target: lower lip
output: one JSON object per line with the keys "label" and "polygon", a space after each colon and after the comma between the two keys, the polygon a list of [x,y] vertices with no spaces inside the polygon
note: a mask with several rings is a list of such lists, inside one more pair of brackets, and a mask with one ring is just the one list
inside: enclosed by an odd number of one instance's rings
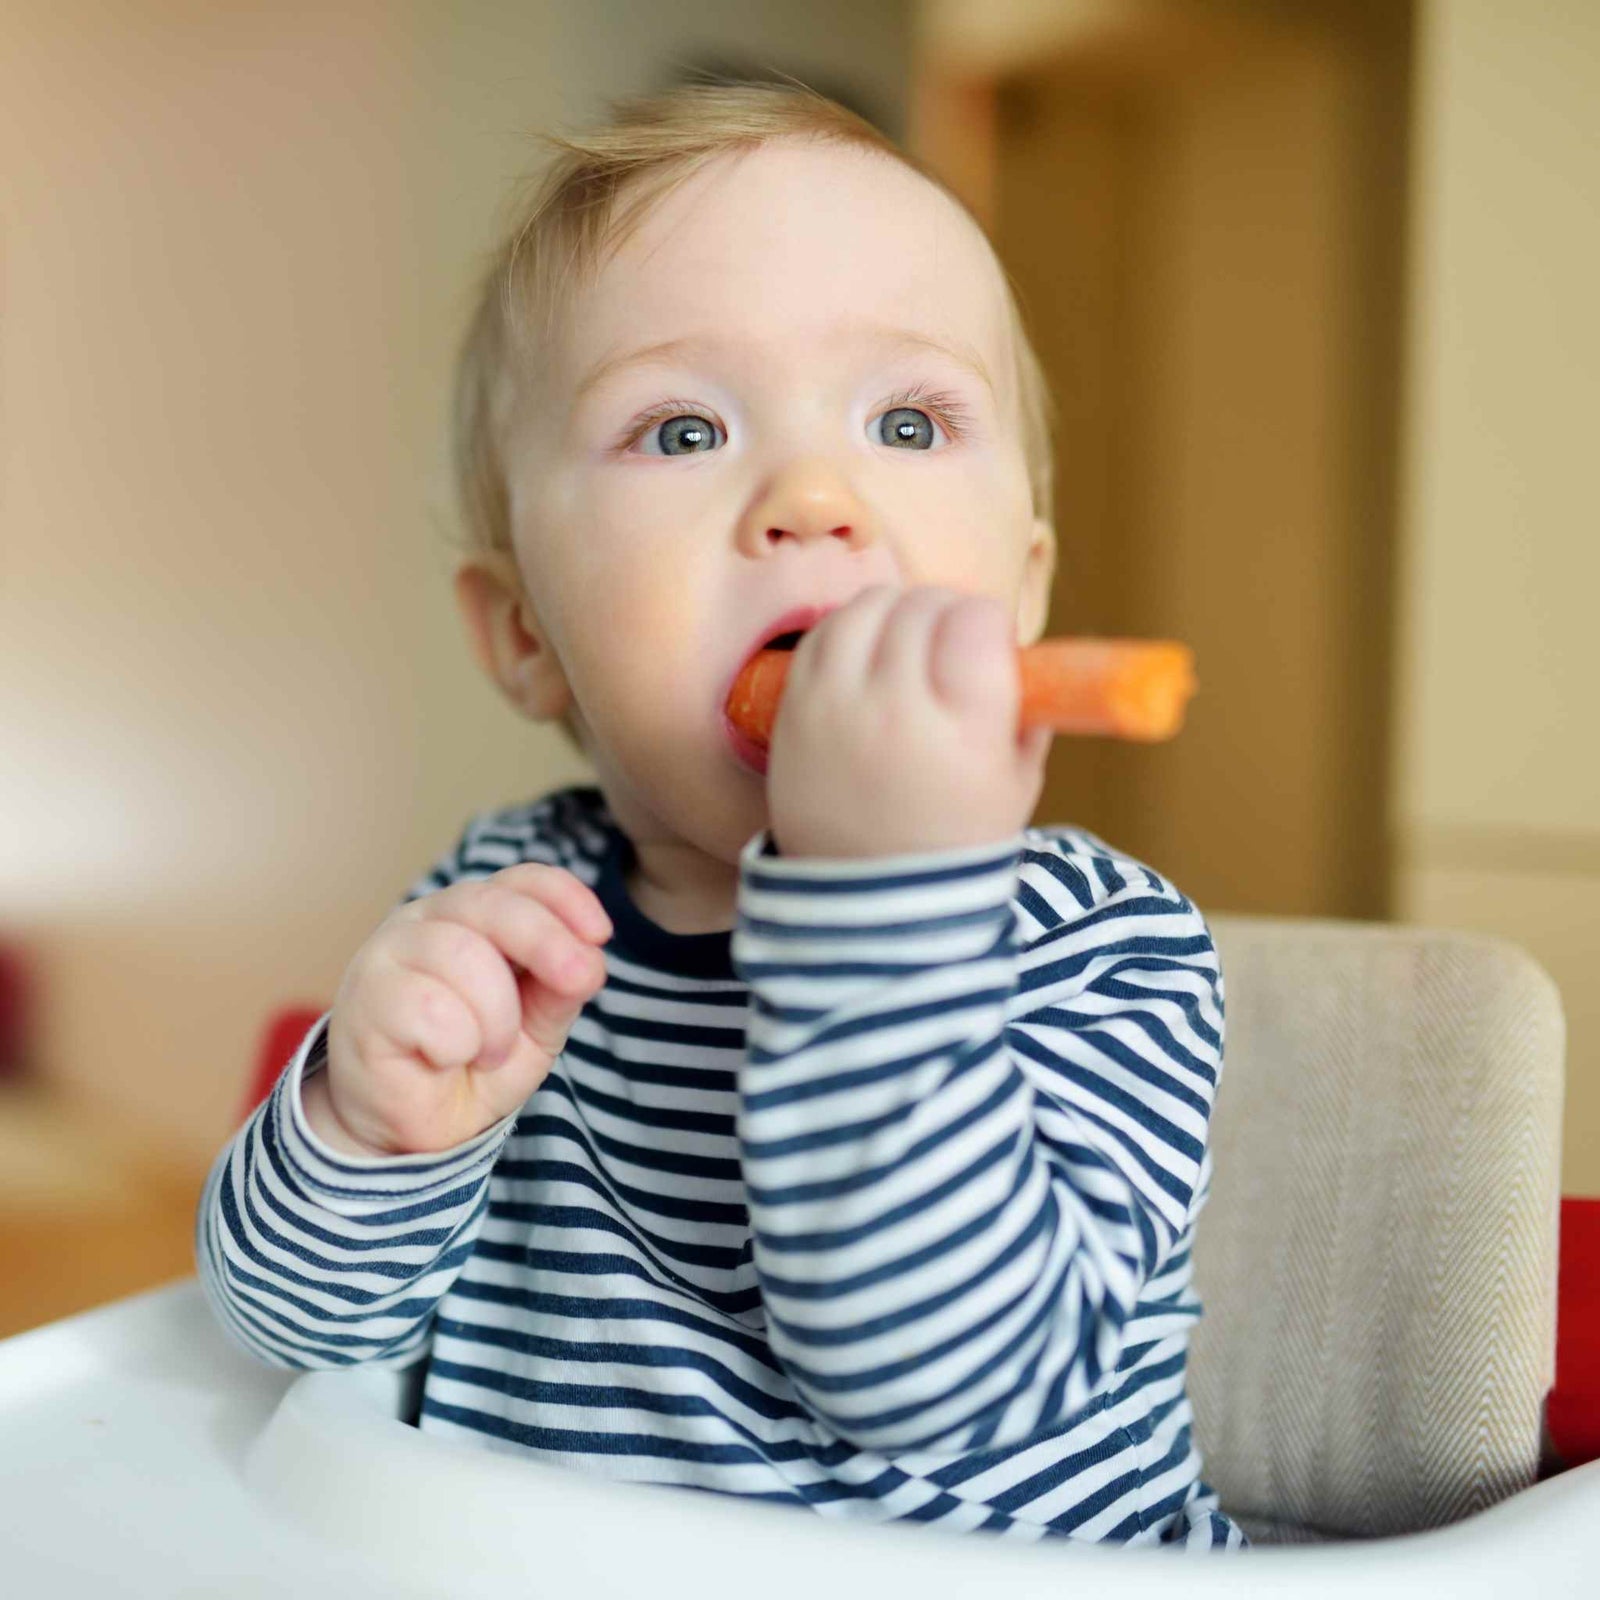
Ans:
{"label": "lower lip", "polygon": [[724,732],[735,759],[758,775],[765,775],[768,765],[768,752],[766,747],[754,742],[739,730],[724,716],[723,721]]}

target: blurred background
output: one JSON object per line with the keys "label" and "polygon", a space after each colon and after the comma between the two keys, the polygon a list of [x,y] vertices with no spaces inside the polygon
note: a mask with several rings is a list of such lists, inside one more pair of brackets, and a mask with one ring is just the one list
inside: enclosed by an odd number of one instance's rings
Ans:
{"label": "blurred background", "polygon": [[1083,824],[1168,873],[1206,911],[1388,919],[1483,931],[1523,944],[1558,980],[1570,1025],[1563,1192],[1600,1196],[1600,499],[1593,470],[1600,406],[1600,9],[1586,0],[728,0],[673,6],[630,0],[346,0],[336,4],[12,0],[0,10],[0,1335],[187,1272],[199,1182],[235,1123],[273,1011],[327,1003],[352,952],[473,812],[590,777],[555,734],[517,721],[472,664],[449,592],[448,380],[473,281],[537,155],[529,130],[584,127],[615,97],[709,74],[798,77],[863,113],[936,168],[984,222],[1016,284],[1056,392],[1060,573],[1051,630],[1182,637],[1196,648],[1203,691],[1171,746],[1058,740],[1038,821]]}

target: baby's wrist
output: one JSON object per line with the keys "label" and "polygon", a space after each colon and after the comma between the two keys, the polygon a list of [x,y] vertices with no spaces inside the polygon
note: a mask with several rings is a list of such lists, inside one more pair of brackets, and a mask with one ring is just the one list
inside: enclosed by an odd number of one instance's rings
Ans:
{"label": "baby's wrist", "polygon": [[326,1069],[301,1078],[300,1093],[302,1114],[309,1128],[327,1147],[342,1155],[365,1157],[380,1157],[392,1153],[370,1146],[353,1135],[339,1119],[332,1102]]}

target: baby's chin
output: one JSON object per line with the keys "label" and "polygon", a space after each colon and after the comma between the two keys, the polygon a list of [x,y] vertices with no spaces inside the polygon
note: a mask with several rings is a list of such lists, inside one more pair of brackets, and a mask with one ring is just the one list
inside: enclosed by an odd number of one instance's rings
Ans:
{"label": "baby's chin", "polygon": [[649,741],[648,748],[634,748],[625,757],[599,748],[592,756],[600,787],[614,816],[627,832],[674,836],[703,853],[734,867],[748,839],[768,826],[764,751],[752,749],[741,754],[732,742],[737,735],[720,725],[700,728],[693,736]]}

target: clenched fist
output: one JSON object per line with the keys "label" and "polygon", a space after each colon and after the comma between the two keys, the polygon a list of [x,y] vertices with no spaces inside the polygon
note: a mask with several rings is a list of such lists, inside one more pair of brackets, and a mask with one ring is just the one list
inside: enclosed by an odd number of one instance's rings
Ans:
{"label": "clenched fist", "polygon": [[593,891],[564,868],[528,862],[424,896],[396,909],[356,952],[337,989],[329,1023],[327,1069],[303,1083],[304,1111],[318,1137],[345,1154],[379,1155],[443,1152],[475,1136],[520,1106],[544,1079],[581,1008],[606,982],[604,946],[613,928]]}
{"label": "clenched fist", "polygon": [[811,629],[796,648],[768,748],[767,802],[771,834],[785,855],[850,858],[952,849],[1001,841],[1025,827],[1041,792],[1052,731],[1044,726],[1018,731],[1020,684],[1014,619],[1002,600],[934,586],[876,586],[866,588]]}

